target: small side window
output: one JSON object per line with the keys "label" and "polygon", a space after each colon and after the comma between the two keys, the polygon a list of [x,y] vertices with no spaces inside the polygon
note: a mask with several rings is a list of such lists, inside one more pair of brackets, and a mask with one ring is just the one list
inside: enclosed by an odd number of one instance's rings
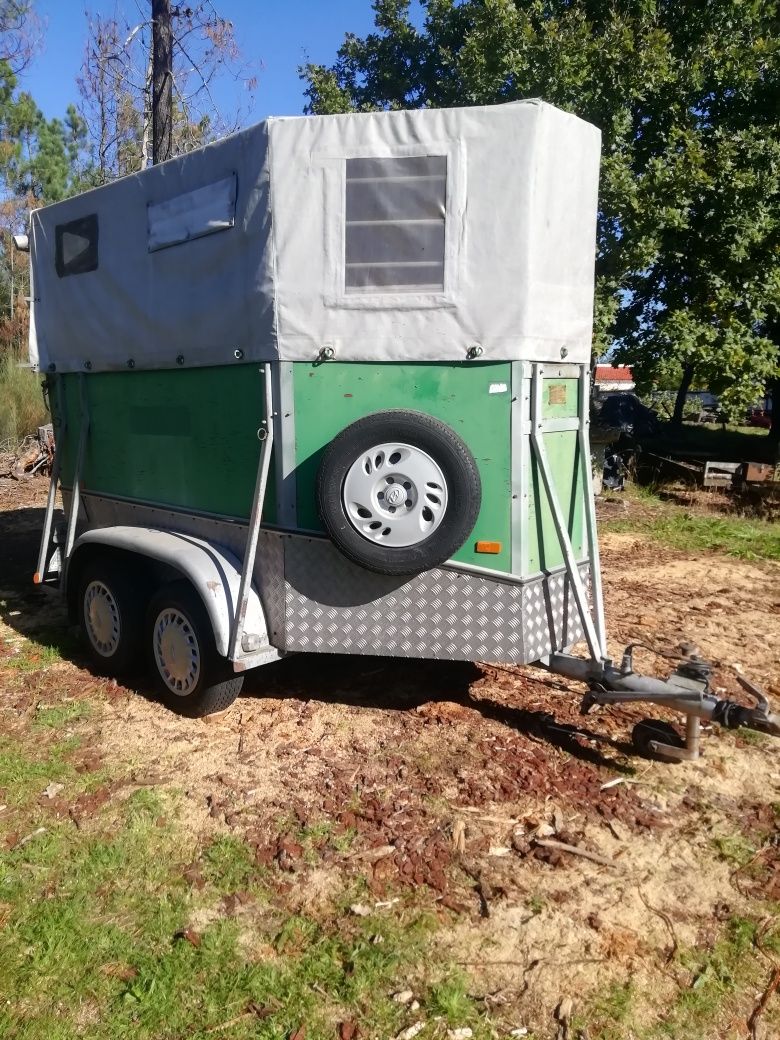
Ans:
{"label": "small side window", "polygon": [[60,278],[71,275],[81,274],[96,270],[98,266],[98,219],[95,213],[55,227],[55,265],[57,273]]}
{"label": "small side window", "polygon": [[442,292],[444,287],[447,156],[413,156],[386,158],[355,158],[346,160],[345,237],[345,289],[347,293],[412,292]]}
{"label": "small side window", "polygon": [[148,249],[153,252],[232,228],[235,224],[237,193],[237,175],[233,173],[228,177],[161,202],[148,205]]}

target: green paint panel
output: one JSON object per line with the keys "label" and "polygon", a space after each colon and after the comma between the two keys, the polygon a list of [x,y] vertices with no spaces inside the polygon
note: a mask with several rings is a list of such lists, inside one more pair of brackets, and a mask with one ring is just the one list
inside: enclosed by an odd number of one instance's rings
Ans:
{"label": "green paint panel", "polygon": [[[238,518],[248,518],[254,490],[260,446],[257,435],[264,412],[263,372],[253,364],[206,368],[58,376],[65,398],[69,429],[63,454],[63,482],[71,486],[80,430],[80,379],[84,380],[90,420],[82,486],[88,491]],[[271,479],[263,518],[268,521],[275,519],[274,488]],[[52,389],[51,400],[57,405],[57,388]]]}
{"label": "green paint panel", "polygon": [[[543,435],[550,470],[572,543],[575,556],[578,560],[586,555],[584,532],[583,493],[579,472],[578,437],[577,432],[556,432]],[[535,460],[532,456],[530,470],[528,514],[528,573],[551,569],[563,565],[564,560],[541,475]]]}
{"label": "green paint panel", "polygon": [[[508,363],[377,364],[328,362],[323,364],[295,364],[294,369],[298,512],[299,526],[321,531],[314,495],[316,473],[324,447],[350,423],[373,412],[403,408],[427,413],[447,423],[464,439],[478,462],[483,490],[482,508],[471,537],[453,559],[506,572],[511,570],[511,496],[510,437],[511,369]],[[475,552],[476,540],[501,541],[502,552],[493,556]],[[501,384],[507,388],[501,392],[489,392]]]}
{"label": "green paint panel", "polygon": [[[258,432],[264,409],[263,374],[257,366],[244,364],[209,368],[51,376],[51,400],[56,412],[60,385],[68,418],[68,435],[61,442],[64,484],[71,486],[80,430],[80,384],[83,379],[90,418],[83,482],[86,491],[244,519],[249,517],[259,454]],[[454,559],[511,573],[511,454],[523,452],[528,468],[527,573],[558,567],[563,561],[552,516],[528,441],[511,434],[510,415],[513,392],[509,362],[382,364],[329,362],[324,364],[294,364],[298,524],[305,529],[321,530],[314,495],[317,468],[324,448],[343,428],[364,415],[393,408],[420,410],[441,419],[461,435],[477,459],[483,486],[483,504],[474,532]],[[550,465],[577,556],[584,556],[584,491],[580,482],[576,431],[544,434]],[[542,390],[545,419],[576,417],[578,404],[577,379],[547,379]],[[272,524],[276,518],[273,459],[263,520]],[[503,550],[497,555],[477,554],[476,540],[499,541]]]}

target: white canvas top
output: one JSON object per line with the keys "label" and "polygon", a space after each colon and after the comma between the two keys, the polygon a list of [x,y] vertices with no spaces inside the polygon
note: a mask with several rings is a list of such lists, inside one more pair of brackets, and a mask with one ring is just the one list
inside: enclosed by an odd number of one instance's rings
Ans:
{"label": "white canvas top", "polygon": [[31,328],[31,360],[60,371],[105,370],[223,364],[243,360],[314,360],[325,347],[343,361],[461,360],[476,346],[484,358],[586,362],[590,357],[600,134],[593,126],[539,101],[485,107],[270,119],[208,147],[34,213],[31,231],[35,313]]}

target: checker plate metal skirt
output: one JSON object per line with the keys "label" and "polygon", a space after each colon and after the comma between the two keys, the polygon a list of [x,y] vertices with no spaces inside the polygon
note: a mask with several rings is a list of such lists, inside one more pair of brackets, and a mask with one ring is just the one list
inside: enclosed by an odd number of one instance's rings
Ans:
{"label": "checker plate metal skirt", "polygon": [[[578,642],[583,633],[571,587],[564,571],[513,582],[454,569],[438,568],[407,579],[378,575],[351,564],[326,540],[262,530],[259,535],[254,580],[265,610],[271,644],[283,650],[528,663]],[[86,494],[91,527],[122,523],[157,526],[211,539],[241,556],[246,540],[246,526],[208,517],[198,517],[145,504],[124,502]],[[584,582],[590,581],[587,563],[579,568]]]}
{"label": "checker plate metal skirt", "polygon": [[[289,651],[311,651],[409,657],[497,661],[527,663],[577,642],[583,634],[570,582],[563,571],[517,584],[468,572],[439,568],[405,579],[373,574],[348,562],[326,541],[293,536],[285,538],[286,629],[285,648]],[[588,566],[580,568],[584,582],[588,582]]]}
{"label": "checker plate metal skirt", "polygon": [[[88,512],[90,528],[119,524],[147,526],[189,534],[224,546],[241,559],[245,549],[247,537],[247,525],[211,517],[200,516],[143,503],[134,503],[86,493],[83,497]],[[280,648],[284,646],[285,586],[282,572],[284,559],[282,536],[274,531],[260,530],[253,579],[253,583],[260,597],[265,613],[270,644]]]}

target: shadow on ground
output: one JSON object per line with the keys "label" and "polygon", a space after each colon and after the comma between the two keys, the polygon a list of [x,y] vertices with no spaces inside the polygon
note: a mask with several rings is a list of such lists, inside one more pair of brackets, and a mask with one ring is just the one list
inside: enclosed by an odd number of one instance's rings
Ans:
{"label": "shadow on ground", "polygon": [[[554,712],[517,708],[475,694],[472,687],[483,678],[483,669],[471,662],[425,660],[325,654],[298,654],[247,674],[242,696],[255,697],[294,698],[392,711],[409,711],[432,703],[446,701],[460,705],[534,739],[560,747],[581,760],[616,769],[614,758],[607,758],[594,746],[582,743],[583,739],[629,755],[631,747],[584,727],[558,721]],[[98,676],[78,640],[59,598],[32,585],[44,512],[40,507],[0,511],[0,616],[13,630],[55,649],[63,659]],[[570,716],[572,693],[541,673],[532,683],[538,700],[569,699],[563,711]],[[138,693],[151,700],[155,699],[151,686],[142,677],[137,680]]]}

